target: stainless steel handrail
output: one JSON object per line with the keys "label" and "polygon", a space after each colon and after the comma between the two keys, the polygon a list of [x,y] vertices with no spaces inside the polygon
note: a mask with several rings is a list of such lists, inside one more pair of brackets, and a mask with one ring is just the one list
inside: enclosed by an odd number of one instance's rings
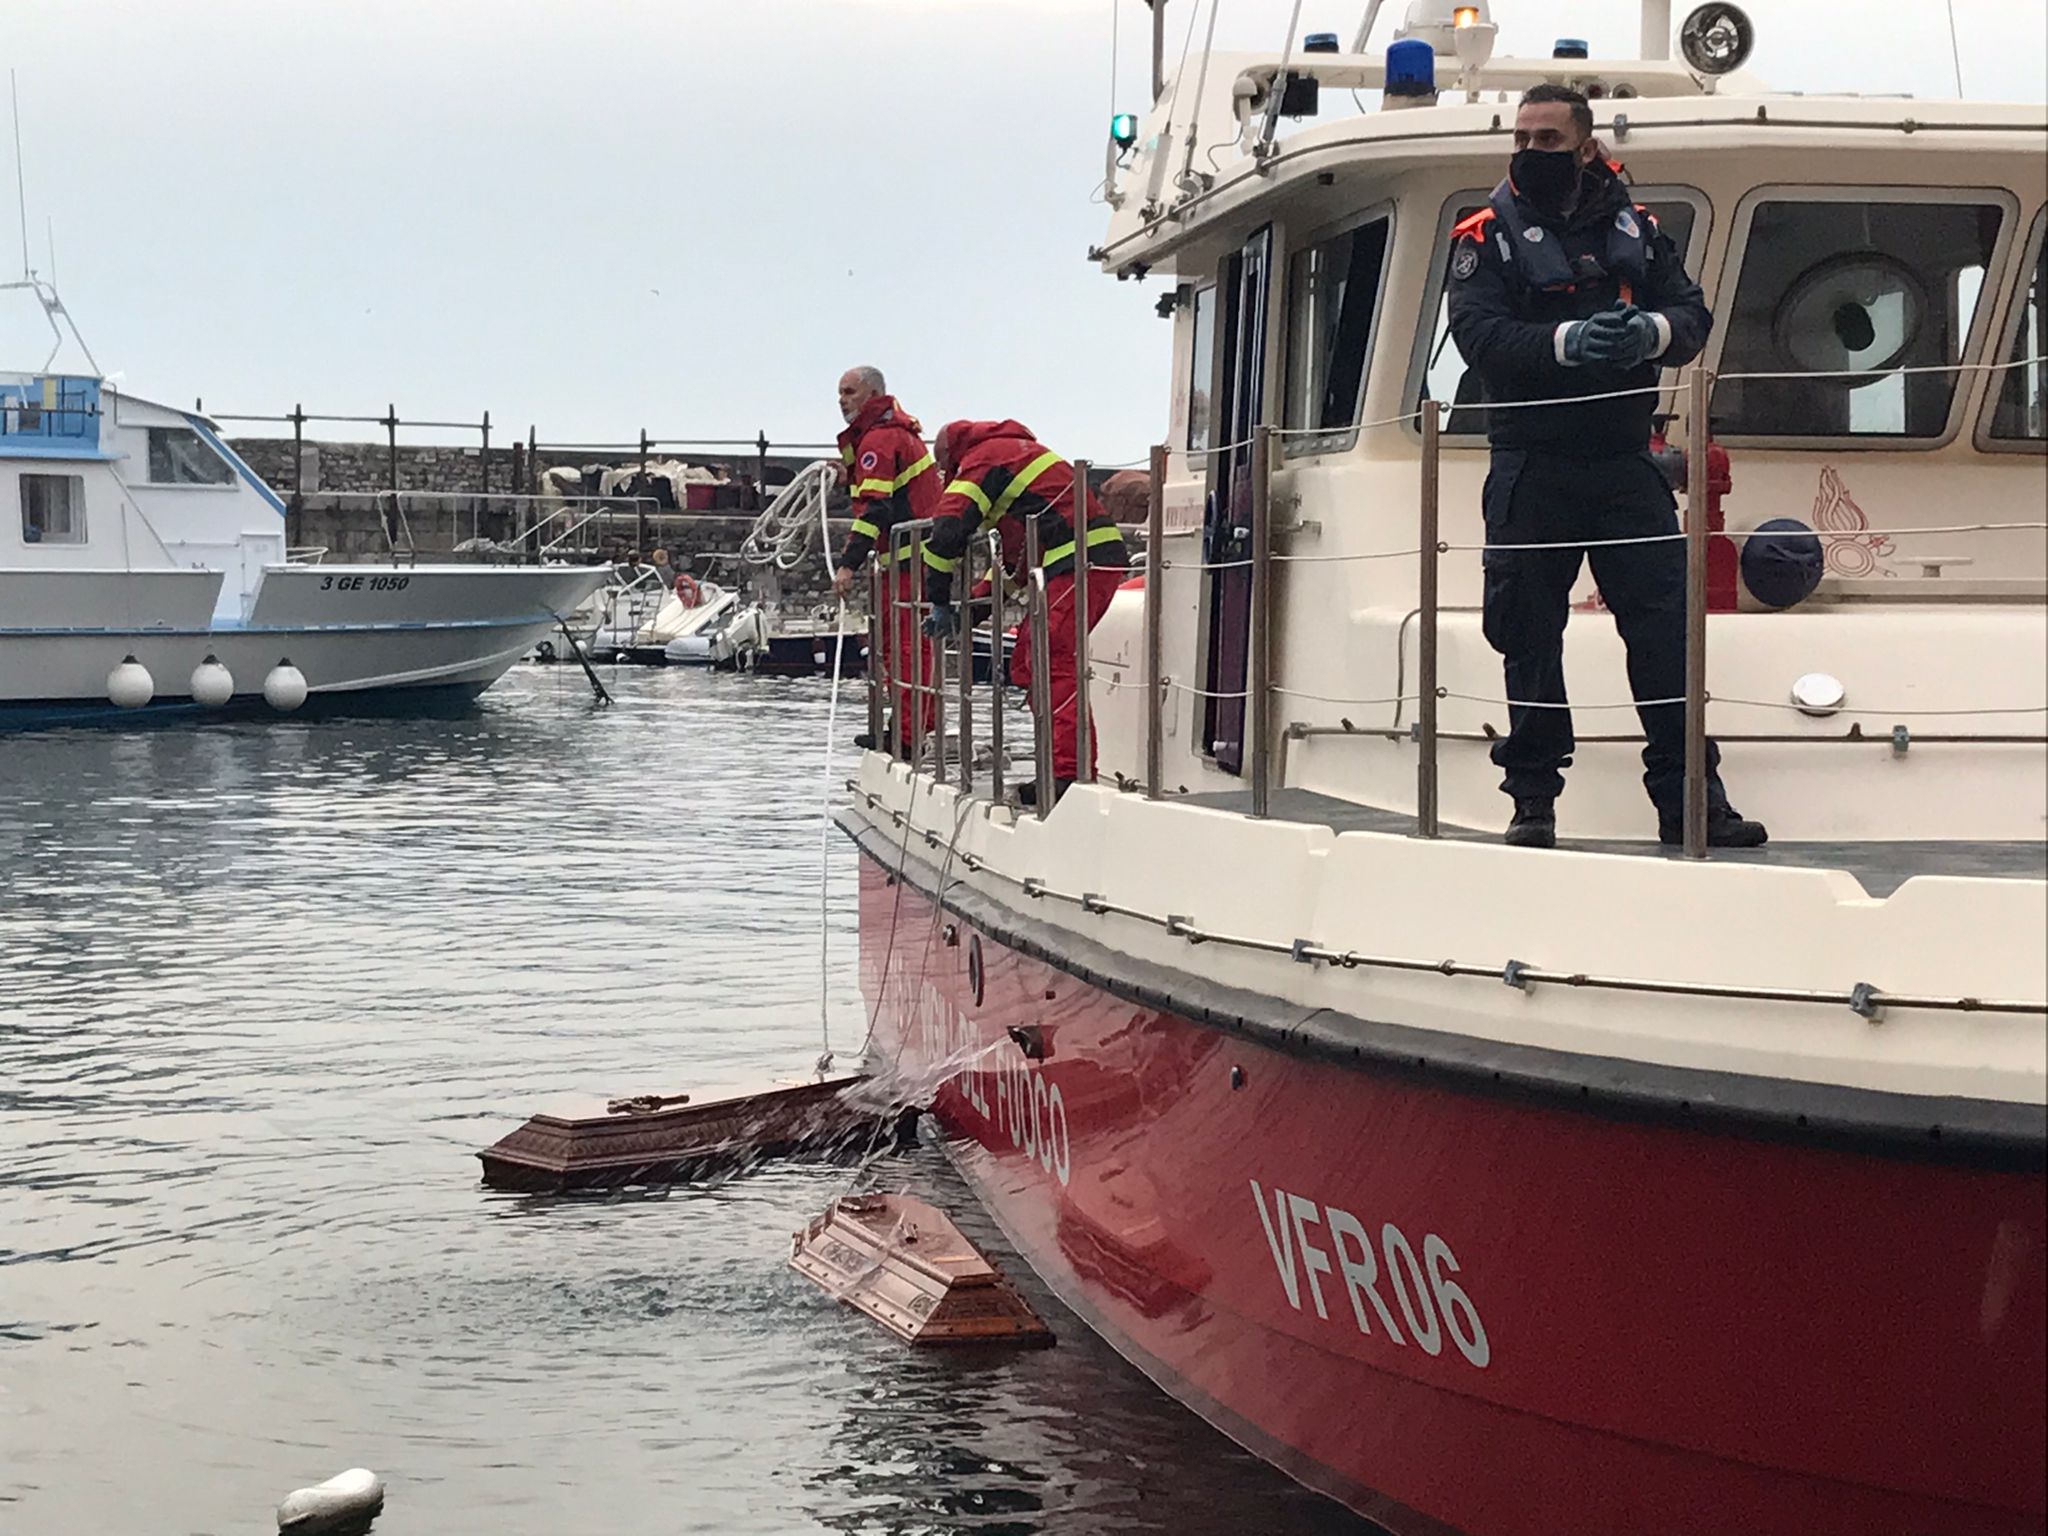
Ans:
{"label": "stainless steel handrail", "polygon": [[1145,792],[1148,799],[1159,800],[1163,789],[1163,593],[1164,487],[1168,464],[1168,448],[1162,443],[1150,449],[1150,483],[1148,499],[1144,617],[1145,751]]}
{"label": "stainless steel handrail", "polygon": [[1070,591],[1074,617],[1076,781],[1085,783],[1094,781],[1092,726],[1090,704],[1089,627],[1090,601],[1088,519],[1088,460],[1078,459],[1071,464],[1070,515],[1073,549]]}
{"label": "stainless steel handrail", "polygon": [[1707,510],[1709,407],[1714,380],[1711,370],[1697,367],[1693,373],[1686,414],[1686,619],[1684,669],[1684,710],[1683,853],[1689,859],[1707,858],[1707,824],[1706,647],[1708,516]]}
{"label": "stainless steel handrail", "polygon": [[1026,568],[1030,591],[1031,699],[1034,724],[1035,810],[1041,821],[1050,813],[1054,789],[1051,755],[1049,611],[1037,518],[1026,518],[1024,544]]}
{"label": "stainless steel handrail", "polygon": [[990,739],[991,743],[990,798],[1000,801],[1004,797],[1006,768],[1004,691],[1007,671],[1004,655],[1006,573],[1002,556],[1000,534],[992,530],[987,536],[990,562],[991,594],[989,630],[991,661]]}

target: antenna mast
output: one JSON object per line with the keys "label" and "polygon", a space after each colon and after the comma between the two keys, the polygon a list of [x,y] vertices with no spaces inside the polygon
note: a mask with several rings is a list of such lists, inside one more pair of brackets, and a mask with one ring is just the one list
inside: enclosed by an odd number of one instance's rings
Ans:
{"label": "antenna mast", "polygon": [[23,281],[28,280],[31,276],[28,236],[26,220],[25,188],[19,120],[18,84],[14,70],[10,68],[10,90],[12,101],[14,152],[16,164],[18,204],[23,256]]}

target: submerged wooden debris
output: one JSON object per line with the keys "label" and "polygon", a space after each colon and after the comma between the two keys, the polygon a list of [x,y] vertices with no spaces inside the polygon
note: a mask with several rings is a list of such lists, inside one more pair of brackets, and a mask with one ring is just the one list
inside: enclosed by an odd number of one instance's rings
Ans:
{"label": "submerged wooden debris", "polygon": [[1007,1280],[933,1204],[905,1194],[861,1194],[840,1197],[794,1237],[790,1267],[912,1344],[1016,1343],[1051,1344],[1054,1335]]}
{"label": "submerged wooden debris", "polygon": [[753,1092],[710,1096],[641,1095],[613,1100],[588,1114],[539,1114],[479,1154],[485,1183],[493,1188],[549,1192],[680,1182],[743,1168],[763,1158],[794,1155],[829,1158],[858,1155],[901,1143],[914,1130],[916,1108],[882,1110],[850,1100],[845,1091],[867,1079],[859,1075],[843,1075]]}

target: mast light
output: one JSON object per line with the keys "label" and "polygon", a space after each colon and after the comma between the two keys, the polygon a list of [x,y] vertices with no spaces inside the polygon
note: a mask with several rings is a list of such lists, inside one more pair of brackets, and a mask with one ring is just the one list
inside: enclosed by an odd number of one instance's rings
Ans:
{"label": "mast light", "polygon": [[1129,150],[1137,141],[1139,122],[1137,115],[1133,113],[1116,113],[1110,120],[1110,140],[1120,150]]}

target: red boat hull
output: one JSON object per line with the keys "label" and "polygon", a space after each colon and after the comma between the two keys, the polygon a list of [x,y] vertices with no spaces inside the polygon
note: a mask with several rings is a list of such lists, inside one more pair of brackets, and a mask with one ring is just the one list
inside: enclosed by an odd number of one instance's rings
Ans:
{"label": "red boat hull", "polygon": [[2047,1444],[2043,1178],[2039,1167],[1874,1152],[1482,1091],[1267,1038],[1134,1000],[1128,987],[969,903],[976,920],[937,910],[912,879],[899,885],[869,858],[862,861],[862,983],[877,1019],[875,1070],[949,1071],[933,1106],[968,1180],[1050,1288],[1162,1386],[1251,1449],[1398,1532],[1809,1536],[2043,1531]]}

